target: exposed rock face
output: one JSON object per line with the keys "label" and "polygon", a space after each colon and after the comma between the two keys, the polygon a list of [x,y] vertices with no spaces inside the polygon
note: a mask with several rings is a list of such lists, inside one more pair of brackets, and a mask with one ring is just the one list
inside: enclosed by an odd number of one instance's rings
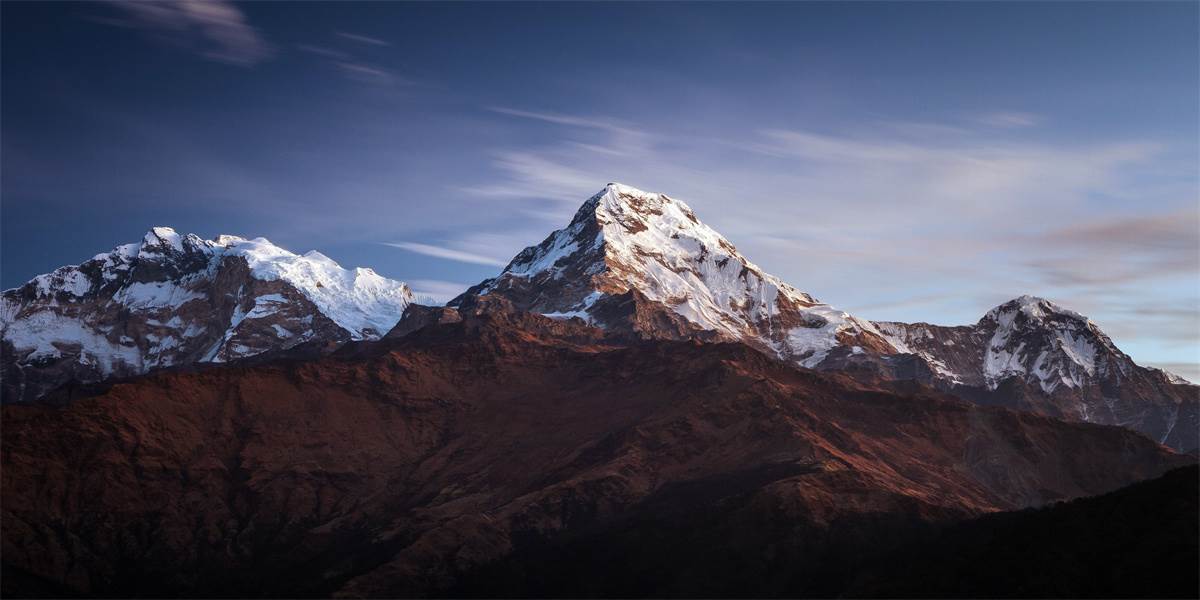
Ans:
{"label": "exposed rock face", "polygon": [[[401,337],[349,345],[316,360],[227,365],[155,372],[62,407],[5,405],[1,478],[5,596],[17,582],[52,590],[123,596],[330,595],[359,597],[449,594],[469,574],[538,541],[609,527],[625,519],[703,513],[716,531],[770,532],[783,548],[803,548],[789,570],[801,578],[837,567],[823,561],[839,552],[868,553],[904,527],[1106,492],[1193,461],[1125,429],[1067,422],[962,402],[915,384],[875,382],[797,369],[739,344],[616,340],[594,327],[513,311],[503,299],[480,298],[439,313]],[[768,547],[732,536],[719,550],[730,555]],[[711,595],[678,577],[681,595]]]}
{"label": "exposed rock face", "polygon": [[896,348],[921,356],[931,367],[927,381],[967,398],[1072,420],[1126,426],[1141,432],[1159,442],[1184,451],[1194,451],[1200,444],[1200,388],[1160,370],[1140,367],[1114,345],[1108,336],[1086,317],[1041,298],[1023,296],[992,309],[976,325],[951,327],[889,322],[874,323]]}
{"label": "exposed rock face", "polygon": [[406,308],[399,322],[384,336],[389,339],[402,337],[412,332],[431,325],[455,323],[462,320],[457,310],[453,308],[410,304]]}
{"label": "exposed rock face", "polygon": [[896,351],[870,322],[861,320],[818,301],[767,273],[743,257],[729,241],[700,221],[688,206],[679,200],[613,183],[584,203],[566,228],[553,232],[546,240],[519,253],[498,277],[482,282],[449,304],[456,305],[465,297],[489,294],[507,297],[517,308],[557,318],[578,317],[602,327],[631,329],[649,337],[672,339],[695,338],[741,341],[773,355],[810,367],[820,364],[834,348],[890,354]]}
{"label": "exposed rock face", "polygon": [[0,343],[4,402],[32,400],[65,383],[95,381],[138,374],[158,368],[202,362],[222,362],[311,342],[375,339],[392,327],[412,297],[407,285],[384,278],[367,269],[346,270],[316,251],[299,257],[262,239],[248,240],[227,235],[211,241],[159,227],[148,232],[141,243],[121,245],[78,266],[63,267],[3,293],[0,297]]}

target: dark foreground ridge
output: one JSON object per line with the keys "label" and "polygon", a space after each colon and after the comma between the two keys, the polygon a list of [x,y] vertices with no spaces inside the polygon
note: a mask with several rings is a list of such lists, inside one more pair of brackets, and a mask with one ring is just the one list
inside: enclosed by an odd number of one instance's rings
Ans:
{"label": "dark foreground ridge", "polygon": [[1200,527],[1200,468],[1193,466],[1176,469],[1157,479],[1133,485],[1103,496],[1075,500],[1044,508],[988,515],[950,527],[931,538],[910,544],[881,561],[850,591],[851,595],[890,597],[953,597],[1200,598],[1200,546],[1196,537]]}
{"label": "dark foreground ridge", "polygon": [[[859,565],[965,518],[1105,493],[1195,462],[1128,430],[976,406],[913,383],[878,382],[797,369],[742,345],[607,337],[599,328],[512,311],[502,300],[483,298],[451,312],[431,312],[382,342],[352,343],[331,354],[162,372],[102,386],[65,406],[3,406],[2,468],[4,596],[37,594],[119,596],[245,596],[646,595],[726,596],[838,594],[859,580]],[[1164,557],[1177,547],[1147,549]]]}
{"label": "dark foreground ridge", "polygon": [[[696,596],[946,598],[1195,598],[1200,592],[1198,529],[1200,469],[1191,465],[1102,496],[1059,503],[1049,507],[991,514],[946,526],[868,514],[840,521],[827,528],[806,528],[777,507],[752,505],[751,480],[721,482],[730,494],[719,502],[687,500],[694,489],[670,489],[618,524],[552,539],[524,539],[515,554],[467,575],[451,596],[565,597],[692,597]],[[863,537],[868,530],[879,537]]]}

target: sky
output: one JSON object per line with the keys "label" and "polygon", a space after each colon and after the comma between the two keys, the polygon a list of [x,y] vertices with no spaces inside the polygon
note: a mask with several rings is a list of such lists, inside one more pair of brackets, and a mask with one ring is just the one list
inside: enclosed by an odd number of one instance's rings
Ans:
{"label": "sky", "polygon": [[367,266],[409,284],[426,299],[443,300],[499,271],[519,250],[567,223],[580,204],[611,180],[680,198],[759,266],[814,296],[863,318],[971,324],[993,306],[1024,293],[1043,296],[1092,317],[1133,359],[1200,380],[1200,3],[649,3],[563,4],[192,2],[175,3],[3,2],[0,7],[0,281],[7,289],[61,265],[78,263],[162,225],[210,238],[222,233],[266,238],[297,253],[317,249],[347,266]]}

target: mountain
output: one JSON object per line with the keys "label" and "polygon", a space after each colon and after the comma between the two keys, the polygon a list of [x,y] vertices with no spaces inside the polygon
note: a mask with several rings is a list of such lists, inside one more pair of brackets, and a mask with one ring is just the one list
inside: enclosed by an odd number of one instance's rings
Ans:
{"label": "mountain", "polygon": [[875,352],[892,355],[896,350],[873,325],[819,301],[766,273],[742,256],[730,242],[700,221],[685,203],[662,194],[646,192],[612,182],[582,205],[568,226],[554,232],[540,244],[522,250],[497,277],[480,283],[449,303],[455,307],[466,298],[488,294],[503,296],[520,309],[558,318],[578,317],[603,328],[633,331],[649,337],[671,339],[694,338],[743,342],[773,355],[813,368],[835,353]]}
{"label": "mountain", "polygon": [[1039,298],[1023,296],[991,310],[975,326],[947,327],[919,323],[869,322],[824,304],[762,270],[742,256],[728,240],[701,222],[683,201],[612,182],[582,205],[569,225],[519,253],[497,277],[482,282],[450,302],[450,307],[483,295],[503,296],[519,309],[561,319],[576,317],[612,332],[625,332],[652,338],[742,342],[775,357],[810,368],[853,372],[869,376],[922,381],[980,403],[996,404],[1072,420],[1127,426],[1184,452],[1200,447],[1200,389],[1162,371],[1139,367],[1087,318]]}
{"label": "mountain", "polygon": [[918,323],[875,322],[876,326],[897,349],[918,355],[931,367],[929,379],[939,387],[985,403],[1002,405],[1071,420],[1125,426],[1142,432],[1157,441],[1184,451],[1194,451],[1200,444],[1200,388],[1161,370],[1141,367],[1122,351],[1089,318],[1042,298],[1023,296],[992,309],[974,325],[949,327]]}
{"label": "mountain", "polygon": [[[502,298],[484,297],[421,313],[421,324],[399,323],[407,334],[345,345],[330,354],[306,360],[279,359],[259,364],[195,365],[104,384],[66,406],[5,405],[0,452],[3,583],[5,597],[22,589],[111,596],[460,596],[481,575],[556,577],[558,573],[520,560],[527,570],[508,569],[505,560],[609,531],[629,542],[612,554],[599,545],[555,558],[578,570],[656,560],[664,570],[645,572],[641,594],[689,596],[747,595],[779,589],[795,596],[825,596],[845,583],[849,562],[887,551],[914,532],[985,513],[1104,493],[1194,462],[1126,429],[1076,423],[971,404],[912,382],[875,381],[796,368],[741,344],[642,339],[518,311]],[[590,582],[579,578],[563,595],[587,595]]]}
{"label": "mountain", "polygon": [[147,232],[140,243],[124,244],[79,265],[63,267],[0,294],[0,360],[4,402],[33,400],[68,382],[88,382],[143,373],[152,369],[202,362],[222,362],[308,343],[315,344],[377,338],[392,327],[413,298],[407,285],[380,276],[370,269],[345,270],[331,259],[315,251],[299,256],[259,238],[251,240],[224,235],[212,240],[177,233],[168,227],[157,227]]}

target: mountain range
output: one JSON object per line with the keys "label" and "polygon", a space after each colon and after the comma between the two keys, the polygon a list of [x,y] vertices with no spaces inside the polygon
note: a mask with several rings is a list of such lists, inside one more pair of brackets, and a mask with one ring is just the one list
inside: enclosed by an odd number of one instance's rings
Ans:
{"label": "mountain range", "polygon": [[[872,372],[894,379],[913,378],[968,399],[1067,419],[1130,427],[1181,451],[1200,448],[1200,418],[1195,385],[1164,371],[1137,366],[1090,319],[1041,298],[1022,296],[991,310],[975,325],[954,327],[863,320],[826,304],[765,272],[740,254],[733,244],[705,224],[680,200],[614,183],[585,202],[567,226],[519,253],[497,277],[484,281],[448,303],[454,307],[470,296],[495,295],[509,299],[517,309],[559,318],[579,318],[594,326],[653,338],[737,341],[805,368]],[[160,227],[149,231],[140,244],[125,244],[78,266],[61,268],[0,296],[5,402],[33,400],[70,381],[92,382],[190,363],[227,361],[304,344],[329,344],[378,338],[394,326],[413,297],[407,286],[362,268],[349,272],[315,250],[299,257],[264,240],[220,236],[214,241]]]}
{"label": "mountain range", "polygon": [[[761,270],[678,199],[613,183],[586,201],[566,226],[521,252],[500,272],[440,307],[415,304],[409,287],[365,269],[346,270],[318,252],[296,255],[268,242],[221,235],[214,241],[155,227],[141,240],[2,292],[0,315],[3,386],[3,557],[5,590],[39,594],[269,596],[547,595],[869,595],[907,589],[875,564],[926,546],[955,523],[1112,491],[1197,462],[1200,388],[1163,371],[1139,366],[1088,318],[1044,299],[1024,295],[990,310],[975,324],[955,327],[865,320],[830,306]],[[1164,506],[1164,520],[1182,515],[1193,503]],[[1114,544],[1136,539],[1137,531],[1115,531]],[[1078,509],[1089,524],[1111,517]]]}
{"label": "mountain range", "polygon": [[1182,451],[1200,448],[1199,388],[1164,371],[1139,367],[1087,318],[1043,299],[1024,295],[991,310],[974,326],[957,327],[866,321],[823,303],[768,274],[742,256],[733,244],[707,226],[680,200],[611,183],[581,206],[569,225],[518,254],[498,277],[483,282],[449,303],[452,307],[468,296],[497,295],[510,299],[517,308],[559,318],[577,317],[592,325],[658,338],[739,341],[781,359],[815,369],[871,372],[894,379],[913,378],[972,400],[1074,420],[1127,426]]}
{"label": "mountain range", "polygon": [[172,228],[156,227],[147,232],[140,243],[122,244],[79,265],[63,267],[0,294],[0,334],[3,356],[3,401],[32,401],[67,383],[97,381],[140,374],[153,369],[202,362],[225,362],[303,344],[333,343],[377,338],[392,328],[414,296],[408,286],[362,268],[348,271],[317,251],[297,256],[261,238],[250,240],[224,234],[213,241],[176,233]]}
{"label": "mountain range", "polygon": [[[10,578],[37,589],[105,596],[266,596],[331,595],[343,597],[462,596],[475,582],[498,582],[487,571],[515,559],[578,536],[646,534],[647,550],[658,548],[656,526],[705,534],[693,542],[716,553],[696,565],[725,568],[689,578],[686,561],[674,562],[666,595],[833,595],[858,579],[841,559],[873,557],[934,529],[975,516],[1108,492],[1195,462],[1129,430],[974,405],[913,382],[868,381],[839,373],[797,369],[742,344],[628,338],[582,324],[516,310],[501,297],[466,300],[406,335],[345,346],[325,356],[167,370],[104,385],[66,406],[4,405],[3,560]],[[508,594],[526,597],[538,589],[535,581],[514,583]],[[593,563],[586,552],[560,560],[577,569]],[[732,579],[727,589],[706,582],[719,572]],[[773,581],[771,572],[787,573],[792,581]]]}

